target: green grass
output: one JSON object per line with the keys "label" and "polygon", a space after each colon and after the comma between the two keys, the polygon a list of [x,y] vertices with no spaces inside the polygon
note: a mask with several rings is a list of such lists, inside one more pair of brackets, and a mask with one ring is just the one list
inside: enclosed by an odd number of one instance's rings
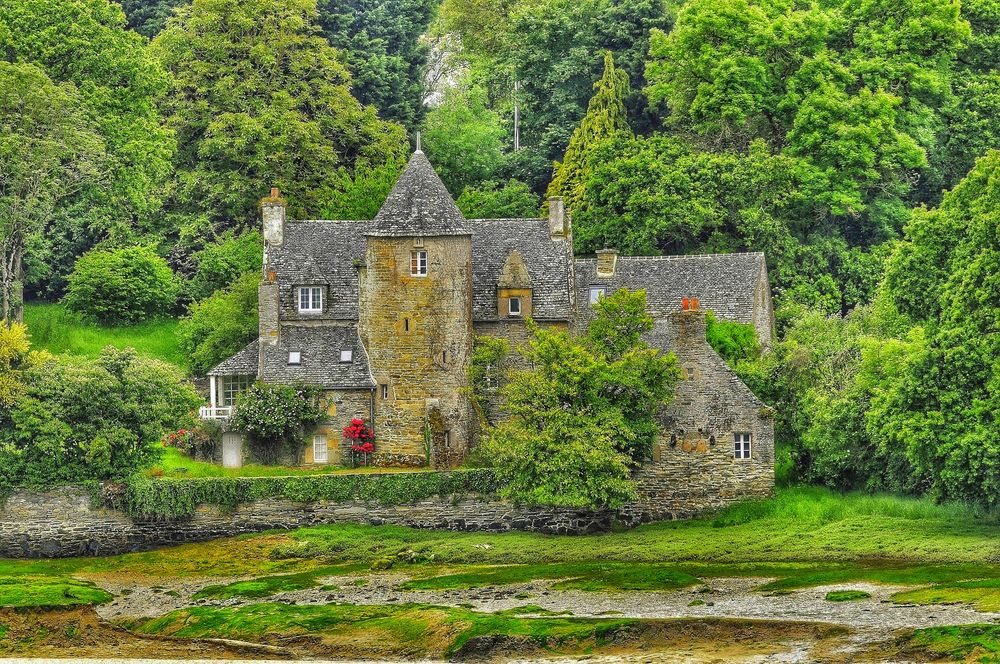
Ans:
{"label": "green grass", "polygon": [[351,470],[337,467],[314,466],[310,467],[291,467],[248,464],[240,468],[225,468],[214,463],[193,460],[174,448],[166,448],[160,462],[147,471],[147,475],[174,478],[248,477],[265,477],[298,475],[318,475]]}
{"label": "green grass", "polygon": [[103,603],[110,600],[112,596],[90,583],[67,578],[52,577],[19,576],[15,577],[0,577],[0,607],[48,607]]}
{"label": "green grass", "polygon": [[833,602],[842,602],[857,601],[870,598],[871,594],[865,591],[853,590],[845,590],[841,591],[833,591],[826,593],[825,600]]}
{"label": "green grass", "polygon": [[352,646],[361,651],[391,643],[423,656],[449,656],[456,652],[473,637],[495,635],[527,637],[543,648],[555,651],[570,650],[584,641],[600,643],[609,635],[638,621],[621,619],[579,619],[559,617],[539,617],[523,618],[508,612],[494,614],[482,613],[460,608],[449,608],[415,604],[376,606],[339,605],[304,606],[265,603],[235,608],[194,607],[172,612],[154,620],[128,622],[128,628],[146,634],[193,638],[231,638],[256,641],[308,634],[324,636]]}
{"label": "green grass", "polygon": [[1000,662],[1000,626],[981,624],[927,628],[917,630],[908,638],[907,645],[921,649],[940,656],[946,656],[958,660],[965,660],[971,656],[977,657],[974,661],[985,662]]}
{"label": "green grass", "polygon": [[699,583],[698,578],[669,566],[646,564],[605,563],[568,563],[562,564],[520,565],[485,568],[459,573],[414,580],[402,585],[407,589],[442,589],[465,588],[522,583],[537,579],[562,579],[552,586],[557,589],[603,590],[664,590],[685,587]]}
{"label": "green grass", "polygon": [[365,566],[356,564],[322,568],[300,573],[268,576],[250,580],[240,581],[228,584],[207,586],[194,595],[194,599],[210,598],[215,599],[229,599],[237,597],[253,599],[267,597],[279,593],[312,588],[319,585],[318,579],[323,576],[341,575],[364,570]]}
{"label": "green grass", "polygon": [[[899,603],[928,604],[945,604],[962,603],[971,605],[979,610],[992,612],[1000,611],[1000,578],[982,578],[973,580],[956,581],[898,593],[892,596],[893,601]],[[983,573],[977,576],[988,576]]]}
{"label": "green grass", "polygon": [[85,322],[60,304],[46,303],[26,303],[24,317],[30,335],[33,348],[37,350],[47,350],[55,354],[68,354],[97,357],[102,349],[109,345],[121,348],[130,347],[145,355],[183,367],[187,367],[187,358],[180,346],[176,332],[179,322],[174,319],[163,319],[132,326],[106,327]]}

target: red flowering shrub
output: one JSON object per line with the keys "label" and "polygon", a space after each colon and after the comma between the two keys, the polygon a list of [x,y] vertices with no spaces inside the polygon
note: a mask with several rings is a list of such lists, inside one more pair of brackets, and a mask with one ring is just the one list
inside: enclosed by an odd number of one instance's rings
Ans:
{"label": "red flowering shrub", "polygon": [[362,454],[362,462],[367,466],[368,455],[374,452],[374,434],[368,425],[365,420],[354,418],[348,426],[343,429],[344,438],[351,442],[351,449],[354,454],[356,466],[358,461],[357,456]]}
{"label": "red flowering shrub", "polygon": [[214,451],[215,442],[210,432],[200,429],[183,429],[167,434],[163,439],[163,446],[177,449],[191,458],[211,458]]}

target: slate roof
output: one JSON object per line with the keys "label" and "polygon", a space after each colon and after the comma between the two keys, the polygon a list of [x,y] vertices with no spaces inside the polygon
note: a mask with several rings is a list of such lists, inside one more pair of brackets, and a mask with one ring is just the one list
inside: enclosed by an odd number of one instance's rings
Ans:
{"label": "slate roof", "polygon": [[[375,384],[370,372],[367,354],[354,325],[318,326],[284,325],[277,346],[265,346],[264,369],[261,379],[268,383],[292,384],[299,383],[333,389],[354,389],[373,388]],[[301,360],[299,365],[288,365],[289,351],[300,351]],[[352,362],[340,362],[341,350],[353,350]]]}
{"label": "slate roof", "polygon": [[636,289],[645,288],[647,292],[647,307],[654,316],[658,317],[680,309],[682,297],[697,297],[701,308],[713,311],[722,319],[743,323],[752,323],[754,300],[761,272],[765,264],[764,253],[733,253],[691,256],[647,257],[618,257],[614,277],[597,276],[596,259],[577,259],[574,265],[580,323],[584,323],[590,318],[589,289],[591,285],[605,286],[609,293],[620,288]]}
{"label": "slate roof", "polygon": [[376,216],[368,234],[381,237],[409,236],[466,235],[470,233],[466,220],[422,151],[417,150],[412,156],[408,164]]}
{"label": "slate roof", "polygon": [[258,340],[254,340],[245,348],[233,356],[218,365],[206,374],[210,376],[257,375],[259,358],[258,351]]}
{"label": "slate roof", "polygon": [[497,320],[497,284],[508,256],[514,249],[520,253],[529,272],[532,291],[532,317],[541,320],[570,320],[572,312],[569,285],[571,281],[571,248],[568,241],[562,238],[554,240],[550,237],[548,219],[490,219],[468,221],[472,230],[473,287],[473,316],[476,321]]}
{"label": "slate roof", "polygon": [[[372,221],[290,221],[286,223],[283,245],[268,248],[269,262],[276,271],[282,305],[281,320],[326,319],[358,320],[358,276],[356,264],[364,261],[366,249],[365,234],[372,225]],[[321,283],[329,284],[326,295],[325,310],[321,316],[299,314],[294,301],[293,288],[298,285]]]}

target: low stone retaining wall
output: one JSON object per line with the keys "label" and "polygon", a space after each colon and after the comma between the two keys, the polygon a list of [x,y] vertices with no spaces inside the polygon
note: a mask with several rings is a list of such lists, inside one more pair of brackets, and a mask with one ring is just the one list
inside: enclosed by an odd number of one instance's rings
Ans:
{"label": "low stone retaining wall", "polygon": [[458,501],[448,498],[428,499],[405,505],[389,506],[370,505],[356,502],[337,503],[325,501],[306,503],[276,500],[264,500],[239,506],[229,512],[213,506],[200,506],[192,518],[166,522],[134,521],[121,512],[92,507],[90,495],[81,488],[66,487],[46,492],[20,491],[10,496],[0,514],[0,557],[32,558],[107,555],[152,549],[157,547],[277,529],[288,529],[337,523],[390,524],[422,528],[495,532],[523,530],[555,534],[584,534],[611,530],[613,513],[554,509],[519,509],[508,503],[467,496]]}

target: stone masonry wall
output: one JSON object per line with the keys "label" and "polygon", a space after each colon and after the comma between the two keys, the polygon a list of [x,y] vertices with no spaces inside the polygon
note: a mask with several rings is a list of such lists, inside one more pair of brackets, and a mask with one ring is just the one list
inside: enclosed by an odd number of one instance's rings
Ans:
{"label": "stone masonry wall", "polygon": [[[674,400],[662,413],[662,432],[653,452],[653,460],[637,471],[641,500],[624,511],[632,518],[643,521],[684,518],[750,498],[770,496],[774,485],[774,434],[772,413],[742,382],[706,341],[704,312],[692,311],[672,313],[670,346],[677,356],[682,375]],[[734,437],[735,433],[749,433],[751,437],[751,459],[737,459],[734,455]]]}
{"label": "stone masonry wall", "polygon": [[[431,463],[437,466],[456,465],[470,449],[471,409],[465,390],[467,383],[466,369],[472,350],[472,271],[471,242],[468,236],[423,237],[419,247],[415,238],[368,238],[365,270],[362,274],[359,329],[366,347],[377,387],[375,429],[380,456],[389,462],[417,465],[426,463],[425,425],[431,426]],[[427,251],[428,275],[411,277],[411,251]],[[388,398],[382,398],[382,385],[388,385]]]}
{"label": "stone masonry wall", "polygon": [[507,503],[470,497],[458,501],[448,498],[423,500],[409,505],[380,507],[354,503],[317,502],[308,504],[269,500],[241,506],[229,513],[214,507],[199,507],[193,518],[174,522],[134,522],[122,513],[91,507],[89,494],[80,489],[67,487],[47,493],[19,492],[10,497],[0,513],[0,557],[62,557],[84,555],[109,555],[274,529],[287,529],[337,523],[392,524],[421,528],[494,532],[521,530],[563,534],[580,534],[607,531],[611,528],[612,514],[570,510],[544,509],[518,509]]}

